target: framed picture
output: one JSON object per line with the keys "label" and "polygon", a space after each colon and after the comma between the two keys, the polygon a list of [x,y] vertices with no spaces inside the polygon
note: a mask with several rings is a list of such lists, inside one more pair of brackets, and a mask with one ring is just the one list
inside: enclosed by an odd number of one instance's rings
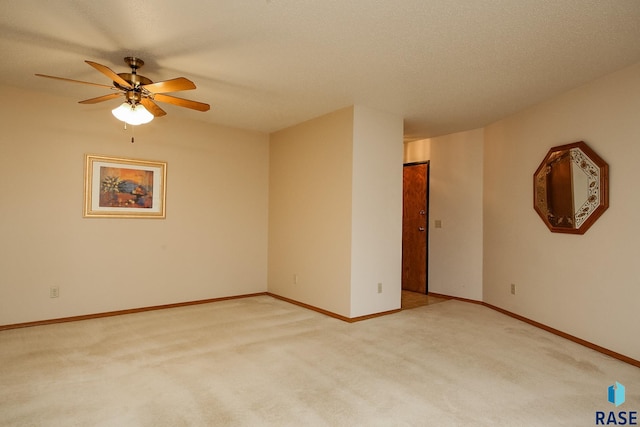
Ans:
{"label": "framed picture", "polygon": [[166,180],[167,162],[161,162],[91,155],[86,155],[85,162],[84,201],[83,217],[120,218],[165,218]]}

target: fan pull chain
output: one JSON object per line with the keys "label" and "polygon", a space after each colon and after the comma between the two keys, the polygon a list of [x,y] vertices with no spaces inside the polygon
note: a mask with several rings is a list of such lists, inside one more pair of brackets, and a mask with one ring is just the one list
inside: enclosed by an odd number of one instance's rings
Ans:
{"label": "fan pull chain", "polygon": [[[132,125],[131,132],[132,133],[131,140],[132,145],[135,141],[134,132],[135,128],[136,127]],[[127,124],[128,123],[124,122],[124,129],[126,132],[127,128]]]}

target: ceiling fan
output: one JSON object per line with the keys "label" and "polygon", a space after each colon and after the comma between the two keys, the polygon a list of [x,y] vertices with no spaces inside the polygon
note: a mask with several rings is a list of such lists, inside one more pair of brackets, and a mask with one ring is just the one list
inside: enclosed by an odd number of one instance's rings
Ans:
{"label": "ceiling fan", "polygon": [[87,60],[85,62],[109,78],[113,82],[113,86],[41,74],[36,74],[36,76],[77,83],[87,84],[107,88],[117,92],[80,101],[81,104],[93,104],[117,98],[124,95],[124,103],[112,111],[114,116],[128,124],[135,125],[147,123],[154,118],[166,115],[165,111],[156,104],[157,101],[204,112],[211,108],[208,104],[167,95],[165,93],[196,89],[195,83],[186,78],[180,77],[155,83],[145,76],[137,74],[137,70],[144,65],[144,61],[135,57],[125,57],[124,61],[132,70],[128,73],[116,73],[106,66]]}

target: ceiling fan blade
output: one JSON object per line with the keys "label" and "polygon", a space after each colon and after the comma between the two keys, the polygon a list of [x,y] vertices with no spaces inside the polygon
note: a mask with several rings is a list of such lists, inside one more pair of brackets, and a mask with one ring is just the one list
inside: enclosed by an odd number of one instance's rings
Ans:
{"label": "ceiling fan blade", "polygon": [[105,101],[119,97],[123,96],[122,95],[121,93],[111,93],[113,94],[104,95],[99,97],[88,99],[81,101],[79,101],[79,103],[84,104],[93,104]]}
{"label": "ceiling fan blade", "polygon": [[161,94],[154,94],[154,100],[161,102],[163,102],[204,112],[209,110],[210,108],[209,104],[188,100],[172,96]]}
{"label": "ceiling fan blade", "polygon": [[173,92],[187,90],[191,90],[196,88],[195,84],[191,81],[183,77],[153,83],[141,87],[153,93],[160,93]]}
{"label": "ceiling fan blade", "polygon": [[146,109],[156,117],[159,117],[168,114],[149,98],[141,98],[140,102]]}
{"label": "ceiling fan blade", "polygon": [[85,60],[85,62],[99,71],[105,75],[113,81],[119,85],[126,88],[133,88],[133,86],[109,68],[105,66],[91,61]]}
{"label": "ceiling fan blade", "polygon": [[84,84],[97,86],[107,88],[112,88],[112,86],[101,84],[77,80],[59,77],[46,75],[42,74],[35,74],[35,76],[43,77],[53,79],[65,81],[69,82],[80,83]]}

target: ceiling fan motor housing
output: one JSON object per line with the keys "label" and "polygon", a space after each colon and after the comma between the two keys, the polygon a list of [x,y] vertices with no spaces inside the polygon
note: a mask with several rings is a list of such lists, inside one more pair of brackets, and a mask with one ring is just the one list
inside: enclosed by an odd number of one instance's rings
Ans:
{"label": "ceiling fan motor housing", "polygon": [[120,85],[114,81],[113,83],[115,87],[124,91],[126,97],[128,101],[133,101],[139,102],[142,97],[142,93],[141,86],[146,85],[153,83],[151,80],[141,75],[133,73],[117,73],[121,78],[130,83],[133,87],[133,89],[124,87]]}
{"label": "ceiling fan motor housing", "polygon": [[142,98],[142,92],[140,87],[154,82],[150,79],[142,75],[138,75],[136,71],[144,65],[144,60],[134,57],[125,57],[124,62],[133,70],[129,73],[117,73],[121,78],[129,83],[133,86],[133,90],[122,86],[115,81],[113,82],[116,87],[125,91],[125,96],[128,102],[135,104],[139,103]]}

